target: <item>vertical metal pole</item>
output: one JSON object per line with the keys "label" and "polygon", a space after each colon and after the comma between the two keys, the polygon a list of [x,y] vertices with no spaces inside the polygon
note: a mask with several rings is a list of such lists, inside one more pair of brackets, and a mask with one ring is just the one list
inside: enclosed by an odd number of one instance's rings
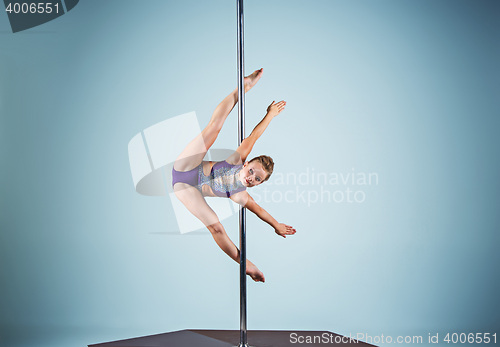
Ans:
{"label": "vertical metal pole", "polygon": [[[237,49],[238,71],[238,147],[245,137],[245,111],[244,72],[244,27],[243,0],[237,0],[237,16],[238,20],[237,27]],[[239,215],[240,247],[240,342],[239,347],[247,347],[247,308],[246,275],[246,208],[240,208]]]}

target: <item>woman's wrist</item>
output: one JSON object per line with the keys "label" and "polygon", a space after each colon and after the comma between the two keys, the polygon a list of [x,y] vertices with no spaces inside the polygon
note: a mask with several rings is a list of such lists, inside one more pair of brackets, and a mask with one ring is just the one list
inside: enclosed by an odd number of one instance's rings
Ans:
{"label": "woman's wrist", "polygon": [[277,229],[279,227],[279,223],[275,220],[273,222],[272,220],[269,224],[275,229]]}

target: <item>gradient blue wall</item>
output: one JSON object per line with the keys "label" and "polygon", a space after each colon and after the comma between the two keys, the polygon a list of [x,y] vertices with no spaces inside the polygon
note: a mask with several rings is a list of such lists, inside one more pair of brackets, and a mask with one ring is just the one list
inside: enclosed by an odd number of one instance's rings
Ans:
{"label": "gradient blue wall", "polygon": [[[265,75],[247,99],[247,129],[257,123],[271,100],[288,100],[286,111],[275,119],[253,152],[270,154],[276,161],[275,177],[253,192],[262,197],[265,189],[285,193],[297,186],[278,182],[279,175],[306,173],[377,173],[377,184],[350,187],[366,194],[363,203],[295,201],[262,203],[277,219],[297,227],[298,234],[283,240],[253,215],[248,220],[248,256],[266,273],[266,284],[249,283],[249,329],[327,330],[345,334],[362,332],[373,335],[426,335],[438,332],[500,332],[499,221],[499,190],[500,43],[499,2],[491,0],[268,1],[254,0],[246,3],[246,72],[264,67]],[[140,196],[134,191],[127,155],[127,142],[141,130],[164,119],[195,110],[203,126],[219,101],[236,84],[235,3],[228,1],[81,1],[70,13],[37,28],[12,35],[6,14],[0,14],[0,230],[0,342],[6,346],[75,346],[188,328],[238,329],[239,312],[238,267],[218,249],[209,234],[175,235],[177,226],[169,199]],[[220,148],[232,148],[237,141],[236,114],[231,115],[216,145]],[[237,217],[224,222],[229,235],[237,242]],[[298,187],[308,192],[321,192],[321,185],[309,183]],[[350,184],[323,188],[345,190]]]}

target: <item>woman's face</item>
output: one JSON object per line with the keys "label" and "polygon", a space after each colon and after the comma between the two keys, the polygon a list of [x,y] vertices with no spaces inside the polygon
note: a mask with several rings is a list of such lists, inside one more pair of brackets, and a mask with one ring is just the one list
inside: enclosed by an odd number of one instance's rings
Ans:
{"label": "woman's face", "polygon": [[260,184],[264,181],[268,174],[264,169],[262,165],[258,161],[250,162],[245,162],[240,172],[240,180],[245,187],[251,187],[256,186]]}

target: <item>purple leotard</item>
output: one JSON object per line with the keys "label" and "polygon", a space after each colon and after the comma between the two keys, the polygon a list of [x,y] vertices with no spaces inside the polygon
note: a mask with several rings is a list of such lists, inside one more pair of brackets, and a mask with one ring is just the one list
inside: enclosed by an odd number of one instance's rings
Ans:
{"label": "purple leotard", "polygon": [[172,169],[172,186],[179,182],[185,183],[195,187],[201,192],[204,185],[209,185],[216,196],[221,197],[228,197],[239,192],[246,190],[246,188],[239,179],[239,173],[243,165],[233,165],[223,161],[214,163],[209,176],[205,176],[203,172],[203,163],[191,170],[183,172]]}

